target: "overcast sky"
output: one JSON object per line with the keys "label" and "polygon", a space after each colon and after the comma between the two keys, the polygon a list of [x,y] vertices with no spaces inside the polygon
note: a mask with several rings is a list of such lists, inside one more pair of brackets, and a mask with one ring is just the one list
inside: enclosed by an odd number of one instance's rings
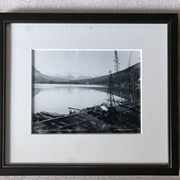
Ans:
{"label": "overcast sky", "polygon": [[[67,75],[74,74],[72,75],[94,76],[99,76],[108,74],[110,70],[115,73],[114,62],[114,50],[102,50],[104,51],[98,50],[44,50],[36,50],[34,56],[34,61],[33,63],[36,69],[38,70],[42,73],[48,75]],[[118,50],[118,55],[120,62],[120,70],[126,69],[128,67],[130,55],[131,51]],[[134,50],[132,50],[131,61],[131,65],[133,65],[141,61],[140,56],[140,51]]]}

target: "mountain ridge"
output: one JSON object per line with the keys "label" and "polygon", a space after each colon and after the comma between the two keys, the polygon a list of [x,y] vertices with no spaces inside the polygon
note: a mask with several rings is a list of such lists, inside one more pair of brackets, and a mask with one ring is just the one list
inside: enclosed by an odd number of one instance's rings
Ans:
{"label": "mountain ridge", "polygon": [[[82,79],[73,80],[69,80],[58,77],[50,76],[43,74],[39,71],[33,66],[33,79],[35,84],[38,83],[42,83],[59,84],[108,84],[109,80],[109,78],[110,74],[109,74],[102,76],[90,78]],[[140,77],[140,62],[133,65],[128,68],[121,71],[116,72],[111,74],[115,82],[119,77],[124,77],[130,74],[137,74],[136,78],[136,82]]]}

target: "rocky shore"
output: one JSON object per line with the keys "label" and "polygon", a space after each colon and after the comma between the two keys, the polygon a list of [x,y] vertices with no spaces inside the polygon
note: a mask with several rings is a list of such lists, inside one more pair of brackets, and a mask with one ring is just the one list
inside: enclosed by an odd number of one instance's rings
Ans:
{"label": "rocky shore", "polygon": [[107,104],[94,106],[79,110],[74,111],[70,111],[70,114],[66,115],[62,115],[57,113],[41,112],[33,114],[33,118],[32,133],[42,134],[65,133],[82,133],[80,134],[87,133],[140,133],[140,102],[136,102],[131,104],[124,104],[118,105],[112,108],[108,107]]}

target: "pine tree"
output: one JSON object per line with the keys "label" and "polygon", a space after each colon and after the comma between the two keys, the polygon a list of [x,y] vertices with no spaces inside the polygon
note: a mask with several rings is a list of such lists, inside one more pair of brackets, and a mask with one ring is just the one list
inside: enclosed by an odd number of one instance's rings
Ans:
{"label": "pine tree", "polygon": [[118,54],[116,50],[115,49],[114,54],[115,58],[114,56],[115,68],[115,70],[117,73],[120,69],[120,64]]}

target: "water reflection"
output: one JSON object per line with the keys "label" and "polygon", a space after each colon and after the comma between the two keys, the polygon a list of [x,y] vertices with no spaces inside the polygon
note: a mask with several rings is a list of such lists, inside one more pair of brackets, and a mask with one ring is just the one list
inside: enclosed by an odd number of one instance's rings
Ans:
{"label": "water reflection", "polygon": [[[68,114],[69,112],[68,107],[71,107],[80,109],[93,106],[95,105],[99,105],[106,102],[108,97],[107,92],[108,87],[107,86],[95,85],[83,85],[53,84],[35,84],[33,89],[34,109],[34,113],[35,113],[43,111],[52,112],[56,112],[62,114]],[[115,95],[114,97],[115,99],[120,101],[121,99],[119,96]]]}

